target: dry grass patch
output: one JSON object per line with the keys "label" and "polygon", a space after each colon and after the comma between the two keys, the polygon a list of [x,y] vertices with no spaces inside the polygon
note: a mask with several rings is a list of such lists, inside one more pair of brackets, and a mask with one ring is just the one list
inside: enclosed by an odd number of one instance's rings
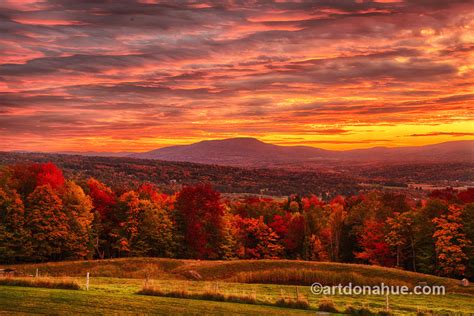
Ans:
{"label": "dry grass patch", "polygon": [[258,304],[256,297],[253,295],[246,295],[224,294],[217,291],[191,292],[184,290],[178,290],[164,291],[156,287],[150,286],[145,286],[136,294],[167,297],[194,299],[227,302],[241,303],[248,304]]}
{"label": "dry grass patch", "polygon": [[70,279],[62,279],[47,277],[0,277],[0,285],[14,286],[29,287],[33,287],[46,288],[57,289],[80,290],[81,286],[75,281]]}
{"label": "dry grass patch", "polygon": [[193,299],[211,301],[226,302],[261,305],[274,306],[297,309],[309,309],[310,307],[308,300],[302,295],[295,299],[283,297],[276,301],[257,300],[256,294],[228,294],[222,293],[216,290],[207,290],[200,292],[190,292],[186,290],[173,290],[165,291],[157,287],[151,286],[145,286],[136,294],[145,295],[189,299]]}
{"label": "dry grass patch", "polygon": [[55,262],[32,264],[20,264],[10,266],[22,272],[34,275],[37,269],[39,269],[40,274],[52,276],[70,276],[74,277],[81,276],[85,276],[88,271],[92,276],[101,277],[130,278],[144,278],[148,277],[158,279],[174,279],[178,276],[170,272],[183,264],[187,261],[161,258],[121,258],[119,259],[94,260],[78,261],[71,261]]}
{"label": "dry grass patch", "polygon": [[382,277],[366,276],[358,272],[346,271],[324,271],[313,269],[274,269],[270,270],[253,271],[237,273],[234,277],[230,278],[230,281],[240,283],[282,284],[289,285],[302,285],[309,286],[315,282],[318,282],[325,285],[336,285],[341,284],[346,285],[350,283],[354,285],[378,285],[383,283],[389,286],[394,285],[403,285],[410,286],[411,284],[402,280],[392,279]]}

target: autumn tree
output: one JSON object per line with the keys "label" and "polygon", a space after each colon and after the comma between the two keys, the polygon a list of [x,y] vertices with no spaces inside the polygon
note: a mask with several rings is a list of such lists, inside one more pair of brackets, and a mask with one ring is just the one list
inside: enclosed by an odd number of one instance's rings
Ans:
{"label": "autumn tree", "polygon": [[233,215],[228,207],[224,210],[223,225],[223,230],[222,228],[223,236],[223,240],[220,247],[221,257],[224,259],[235,259],[239,257],[239,250],[243,249],[239,243],[239,230],[238,223],[236,223],[235,218],[241,218],[237,215]]}
{"label": "autumn tree", "polygon": [[176,253],[176,243],[173,237],[173,223],[167,211],[159,207],[159,206],[148,200],[140,200],[139,205],[140,212],[138,226],[137,238],[131,241],[131,255],[136,256],[170,257],[174,257]]}
{"label": "autumn tree", "polygon": [[27,206],[25,214],[26,222],[31,233],[32,238],[33,258],[40,261],[49,260],[58,260],[63,258],[63,251],[65,248],[65,243],[69,230],[68,219],[63,209],[62,201],[49,184],[45,185],[37,186],[33,192],[28,197]]}
{"label": "autumn tree", "polygon": [[276,215],[283,216],[285,215],[286,211],[282,208],[280,204],[272,199],[268,198],[250,197],[246,197],[246,198],[231,205],[231,212],[240,216],[243,218],[251,217],[252,218],[258,218],[262,215],[265,223],[269,223],[273,220]]}
{"label": "autumn tree", "polygon": [[406,267],[410,267],[414,271],[416,271],[416,257],[415,240],[416,228],[414,224],[414,220],[415,214],[410,211],[402,213],[395,212],[392,217],[387,218],[386,222],[388,230],[385,239],[389,246],[394,250],[396,258],[396,266],[400,267],[406,259],[411,258],[411,263],[406,262]]}
{"label": "autumn tree", "polygon": [[139,207],[140,201],[137,193],[133,191],[128,191],[120,196],[119,203],[115,212],[115,216],[118,220],[117,235],[118,233],[117,243],[113,244],[113,248],[122,256],[127,254],[131,251],[131,247],[138,235],[138,228],[141,209]]}
{"label": "autumn tree", "polygon": [[462,203],[466,203],[466,204],[470,203],[474,203],[474,188],[469,188],[466,190],[458,193],[457,197]]}
{"label": "autumn tree", "polygon": [[9,184],[12,188],[14,188],[25,197],[29,195],[37,186],[48,185],[54,190],[57,190],[63,186],[65,181],[62,171],[53,163],[49,162],[50,163],[33,163],[19,164],[11,166],[11,180]]}
{"label": "autumn tree", "polygon": [[329,256],[321,239],[321,235],[310,234],[305,237],[304,244],[304,251],[303,255],[305,260],[316,261],[329,261]]}
{"label": "autumn tree", "polygon": [[437,226],[433,236],[435,240],[435,245],[438,267],[438,271],[440,275],[452,277],[463,276],[465,272],[468,258],[466,251],[471,244],[471,242],[467,237],[463,231],[462,216],[461,209],[455,206],[450,206],[448,214],[435,218],[431,221]]}
{"label": "autumn tree", "polygon": [[414,223],[414,229],[416,233],[414,236],[414,241],[416,252],[416,271],[423,273],[432,273],[438,270],[437,265],[437,259],[435,245],[433,238],[436,228],[433,219],[446,215],[448,211],[448,204],[442,200],[436,199],[433,200],[429,199],[425,206],[415,212]]}
{"label": "autumn tree", "polygon": [[278,236],[281,239],[285,238],[288,233],[289,225],[292,215],[290,215],[292,214],[287,212],[284,216],[279,215],[275,215],[273,218],[273,222],[272,220],[268,225]]}
{"label": "autumn tree", "polygon": [[0,262],[8,263],[12,263],[20,261],[28,260],[31,253],[31,245],[29,232],[25,228],[24,205],[19,195],[15,191],[7,192],[0,188]]}
{"label": "autumn tree", "polygon": [[288,230],[283,242],[285,248],[287,258],[301,259],[303,253],[305,237],[305,217],[298,212],[294,212],[296,213],[291,214],[288,224]]}
{"label": "autumn tree", "polygon": [[103,258],[112,256],[112,244],[117,243],[118,235],[116,231],[118,226],[119,221],[116,216],[114,210],[117,203],[114,192],[104,184],[95,179],[91,178],[87,180],[87,188],[89,196],[92,198],[94,216],[92,226],[93,246],[98,257],[103,259]]}
{"label": "autumn tree", "polygon": [[208,259],[213,259],[219,256],[219,249],[223,239],[223,224],[224,208],[220,200],[220,194],[212,189],[209,184],[198,184],[200,185],[184,187],[178,194],[175,205],[175,217],[178,229],[184,237],[184,242],[183,249],[185,255],[191,258]]}
{"label": "autumn tree", "polygon": [[90,256],[92,245],[91,241],[92,235],[92,227],[93,215],[92,211],[93,207],[91,198],[84,193],[83,189],[72,181],[66,181],[61,197],[62,197],[64,212],[67,218],[67,222],[69,230],[67,235],[64,256],[68,259],[79,259],[91,257]]}
{"label": "autumn tree", "polygon": [[386,234],[384,228],[384,222],[379,222],[374,219],[370,219],[365,223],[363,233],[359,237],[359,243],[363,251],[356,253],[356,258],[361,259],[375,265],[389,266],[393,265],[393,260],[389,246],[385,239]]}
{"label": "autumn tree", "polygon": [[264,222],[263,217],[257,218],[242,218],[237,215],[234,219],[238,228],[238,238],[240,246],[239,257],[246,259],[278,258],[282,255],[283,247],[278,242],[278,235]]}
{"label": "autumn tree", "polygon": [[344,206],[339,199],[338,201],[334,201],[326,207],[326,213],[328,214],[327,229],[328,235],[327,233],[329,247],[328,248],[330,256],[333,261],[339,261],[341,251],[342,235],[345,221],[348,213],[344,210]]}
{"label": "autumn tree", "polygon": [[327,241],[330,240],[329,234],[329,229],[327,229],[328,223],[328,216],[326,216],[324,208],[324,203],[315,196],[310,196],[312,197],[302,199],[303,205],[303,215],[305,220],[303,250],[303,259],[317,261],[329,261],[329,255],[325,246],[323,239]]}
{"label": "autumn tree", "polygon": [[365,223],[373,219],[380,218],[378,215],[379,211],[384,208],[379,192],[368,192],[370,193],[362,194],[346,199],[346,215],[344,220],[340,225],[340,243],[339,252],[340,260],[346,262],[352,262],[356,261],[355,254],[363,251],[363,250],[359,242],[360,238],[364,233]]}

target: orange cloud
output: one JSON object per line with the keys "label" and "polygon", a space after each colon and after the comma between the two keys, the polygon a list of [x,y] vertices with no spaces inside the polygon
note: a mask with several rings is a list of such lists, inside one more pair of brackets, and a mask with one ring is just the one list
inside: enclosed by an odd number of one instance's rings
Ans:
{"label": "orange cloud", "polygon": [[418,145],[449,140],[472,138],[474,67],[474,4],[464,1],[335,1],[234,4],[211,1],[199,3],[125,0],[120,7],[108,2],[93,3],[61,0],[47,1],[5,1],[0,4],[2,34],[0,56],[0,138],[4,150],[66,150],[141,151],[172,144],[189,143],[203,139],[248,136],[288,144],[303,144],[335,149],[357,148],[382,145]]}

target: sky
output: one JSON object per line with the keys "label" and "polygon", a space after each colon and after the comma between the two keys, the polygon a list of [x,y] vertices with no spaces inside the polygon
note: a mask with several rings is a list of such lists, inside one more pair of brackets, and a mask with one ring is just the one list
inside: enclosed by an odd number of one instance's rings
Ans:
{"label": "sky", "polygon": [[254,137],[266,142],[283,145],[304,145],[339,150],[380,146],[411,146],[474,138],[474,1],[448,0],[387,0],[367,1],[331,0],[286,2],[278,1],[198,1],[0,0],[0,150],[65,151],[145,151],[176,144],[190,144],[201,140],[237,137]]}

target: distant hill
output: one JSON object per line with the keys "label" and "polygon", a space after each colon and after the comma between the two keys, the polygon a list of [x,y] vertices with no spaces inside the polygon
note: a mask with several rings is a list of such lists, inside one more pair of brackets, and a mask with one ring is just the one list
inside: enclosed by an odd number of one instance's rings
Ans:
{"label": "distant hill", "polygon": [[172,146],[158,149],[147,152],[131,154],[130,157],[148,159],[153,159],[223,165],[265,167],[282,165],[289,165],[301,163],[325,163],[334,164],[351,162],[366,163],[392,163],[425,162],[439,163],[452,162],[474,162],[474,140],[446,142],[438,144],[422,146],[389,148],[385,147],[379,147],[342,151],[335,151],[306,146],[280,146],[263,142],[253,138],[231,138],[231,139],[203,141],[189,145]]}
{"label": "distant hill", "polygon": [[126,157],[131,155],[133,153],[129,152],[99,152],[91,151],[85,152],[69,151],[66,151],[62,152],[56,152],[57,154],[72,155],[77,155],[93,157]]}

